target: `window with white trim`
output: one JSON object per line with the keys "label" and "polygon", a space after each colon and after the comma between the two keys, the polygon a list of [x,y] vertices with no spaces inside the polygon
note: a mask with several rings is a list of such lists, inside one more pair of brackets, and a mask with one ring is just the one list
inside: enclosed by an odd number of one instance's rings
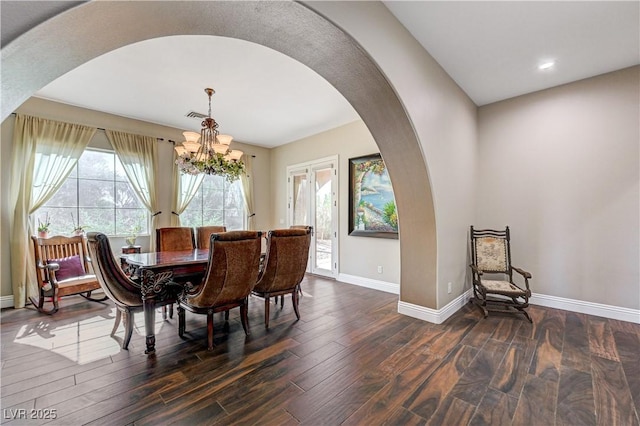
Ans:
{"label": "window with white trim", "polygon": [[181,226],[194,227],[220,225],[226,226],[227,230],[237,230],[246,229],[246,214],[241,181],[239,179],[230,184],[224,177],[213,175],[205,175],[202,183],[195,196],[180,216]]}
{"label": "window with white trim", "polygon": [[88,231],[101,232],[109,236],[126,236],[135,231],[137,235],[149,235],[149,212],[139,200],[132,187],[115,152],[92,149],[86,149],[74,168],[56,194],[31,216],[36,230],[39,222],[44,222],[47,215],[50,222],[49,235],[71,235],[76,226],[81,225]]}

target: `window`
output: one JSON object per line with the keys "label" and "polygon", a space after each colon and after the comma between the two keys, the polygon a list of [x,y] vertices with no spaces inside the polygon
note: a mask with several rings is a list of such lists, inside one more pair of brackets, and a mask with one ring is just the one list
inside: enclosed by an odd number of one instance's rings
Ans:
{"label": "window", "polygon": [[206,175],[195,196],[181,215],[181,226],[197,227],[201,226],[224,225],[229,230],[246,229],[246,217],[244,199],[240,180],[230,183],[223,177],[212,175]]}
{"label": "window", "polygon": [[121,163],[114,152],[91,150],[85,150],[67,179],[55,195],[34,213],[33,218],[35,227],[48,216],[51,223],[49,235],[69,235],[78,224],[91,231],[102,232],[110,236],[127,236],[134,228],[138,229],[137,234],[149,234],[149,216],[148,211],[139,200],[128,180]]}

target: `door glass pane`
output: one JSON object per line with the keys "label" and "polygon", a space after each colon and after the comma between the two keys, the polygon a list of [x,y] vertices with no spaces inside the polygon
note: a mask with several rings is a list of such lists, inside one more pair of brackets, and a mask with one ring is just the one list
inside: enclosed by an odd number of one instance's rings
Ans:
{"label": "door glass pane", "polygon": [[307,196],[309,190],[308,187],[308,181],[306,173],[305,175],[293,175],[293,194],[292,198],[293,217],[293,221],[292,225],[308,225],[308,210]]}
{"label": "door glass pane", "polygon": [[321,269],[331,270],[332,252],[332,190],[332,168],[317,170],[315,173],[315,202],[316,206],[315,211],[316,215],[315,220],[315,255],[315,267]]}

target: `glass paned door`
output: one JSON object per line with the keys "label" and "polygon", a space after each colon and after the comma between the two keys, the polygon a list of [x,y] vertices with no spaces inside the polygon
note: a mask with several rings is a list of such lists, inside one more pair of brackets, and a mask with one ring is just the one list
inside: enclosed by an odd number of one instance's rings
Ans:
{"label": "glass paned door", "polygon": [[333,251],[334,232],[333,228],[334,212],[334,198],[335,192],[332,187],[333,177],[334,171],[332,165],[328,167],[315,169],[312,174],[312,182],[314,183],[315,197],[313,208],[314,214],[314,237],[312,237],[312,259],[314,262],[312,268],[312,272],[324,275],[332,275]]}
{"label": "glass paned door", "polygon": [[293,225],[307,225],[309,222],[309,189],[308,182],[309,178],[307,169],[294,172],[289,179],[292,186],[290,200],[291,217],[290,224]]}
{"label": "glass paned door", "polygon": [[320,160],[291,167],[288,169],[289,179],[289,225],[312,225],[313,229],[307,271],[315,274],[337,278],[338,265],[337,244],[338,209],[337,204],[337,156],[329,159]]}

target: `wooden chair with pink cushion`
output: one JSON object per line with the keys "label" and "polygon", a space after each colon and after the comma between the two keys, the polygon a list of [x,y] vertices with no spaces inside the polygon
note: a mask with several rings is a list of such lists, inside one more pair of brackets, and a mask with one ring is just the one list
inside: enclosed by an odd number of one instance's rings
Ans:
{"label": "wooden chair with pink cushion", "polygon": [[210,239],[211,234],[216,233],[226,232],[226,226],[204,226],[196,228],[196,238],[197,248],[204,249],[209,249]]}
{"label": "wooden chair with pink cushion", "polygon": [[[29,299],[40,313],[53,314],[59,310],[59,297],[78,294],[92,301],[100,302],[106,300],[106,296],[92,297],[92,292],[101,288],[92,270],[87,249],[85,236],[54,236],[50,238],[43,238],[32,236],[34,252],[34,258],[39,287],[38,301],[31,297]],[[44,309],[45,302],[48,297],[51,301],[52,305],[51,309]]]}
{"label": "wooden chair with pink cushion", "polygon": [[257,281],[261,247],[261,232],[253,231],[231,231],[229,232],[213,234],[210,243],[208,264],[204,279],[194,286],[187,284],[184,292],[178,300],[179,336],[184,338],[185,330],[185,310],[198,314],[203,314],[207,316],[207,349],[212,351],[214,346],[213,333],[213,314],[219,312],[227,312],[234,307],[240,307],[240,317],[245,333],[249,335],[248,312],[248,298]]}

